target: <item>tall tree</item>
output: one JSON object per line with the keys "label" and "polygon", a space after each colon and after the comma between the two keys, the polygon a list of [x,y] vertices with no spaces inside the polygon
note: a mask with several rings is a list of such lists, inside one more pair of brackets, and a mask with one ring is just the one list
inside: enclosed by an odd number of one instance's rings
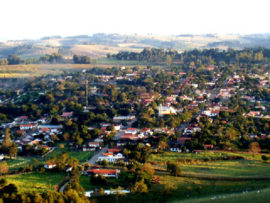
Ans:
{"label": "tall tree", "polygon": [[10,136],[10,129],[7,128],[5,132],[5,137],[2,144],[2,148],[3,152],[8,153],[9,149],[12,145],[12,142]]}

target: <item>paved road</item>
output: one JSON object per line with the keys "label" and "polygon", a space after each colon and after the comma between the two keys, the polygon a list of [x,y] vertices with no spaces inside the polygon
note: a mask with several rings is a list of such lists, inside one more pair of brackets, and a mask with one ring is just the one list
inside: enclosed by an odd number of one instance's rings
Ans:
{"label": "paved road", "polygon": [[68,184],[70,181],[70,180],[66,182],[59,190],[59,192],[63,193],[65,188]]}
{"label": "paved road", "polygon": [[91,165],[95,165],[97,160],[98,160],[98,157],[102,155],[102,154],[108,150],[108,146],[107,146],[103,148],[97,153],[89,160],[87,162]]}

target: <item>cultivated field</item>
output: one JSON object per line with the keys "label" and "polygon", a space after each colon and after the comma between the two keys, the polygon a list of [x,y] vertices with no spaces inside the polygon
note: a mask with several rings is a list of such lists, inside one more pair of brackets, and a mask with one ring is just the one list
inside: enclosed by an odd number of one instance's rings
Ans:
{"label": "cultivated field", "polygon": [[15,185],[18,187],[19,191],[24,192],[36,190],[37,191],[42,192],[50,190],[54,190],[58,187],[56,186],[63,181],[66,176],[66,173],[62,173],[56,172],[58,173],[50,172],[46,172],[42,173],[30,173],[14,175],[9,175],[5,177],[9,183],[17,184]]}
{"label": "cultivated field", "polygon": [[89,160],[94,154],[94,152],[90,152],[76,151],[70,151],[66,148],[60,149],[62,148],[55,148],[54,151],[53,151],[46,156],[45,158],[46,160],[50,159],[54,157],[60,156],[63,153],[67,152],[69,155],[69,156],[77,159],[81,162],[83,162]]}
{"label": "cultivated field", "polygon": [[[40,76],[49,74],[58,75],[56,74],[61,74],[64,72],[72,72],[81,71],[84,69],[88,69],[96,67],[107,68],[126,66],[127,67],[134,67],[134,65],[138,65],[139,64],[131,61],[123,62],[114,60],[100,59],[99,60],[96,64],[40,64],[18,65],[4,65],[0,66],[0,78],[24,78]],[[139,65],[142,67],[146,67],[146,65]]]}
{"label": "cultivated field", "polygon": [[[229,202],[233,199],[239,200],[238,202],[247,198],[251,200],[258,197],[258,189],[263,197],[262,200],[266,200],[270,198],[270,195],[266,192],[270,190],[265,188],[270,188],[270,163],[263,162],[260,155],[255,155],[248,153],[216,152],[205,151],[204,152],[194,153],[180,153],[168,152],[161,154],[152,154],[149,160],[154,166],[156,169],[155,175],[160,178],[160,184],[154,184],[151,190],[158,193],[161,189],[167,188],[170,201],[181,202],[182,200],[186,202],[207,202],[211,201],[218,202]],[[166,170],[166,162],[169,161],[177,162],[182,170],[182,174],[178,177],[171,176]],[[253,191],[256,190],[256,192],[247,193],[247,191]]]}

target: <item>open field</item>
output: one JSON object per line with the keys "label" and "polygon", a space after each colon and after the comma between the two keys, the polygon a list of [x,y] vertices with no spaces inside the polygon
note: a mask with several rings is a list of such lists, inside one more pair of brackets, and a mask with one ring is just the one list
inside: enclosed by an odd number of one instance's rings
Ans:
{"label": "open field", "polygon": [[[0,78],[23,78],[40,76],[50,74],[56,75],[65,72],[73,72],[80,71],[84,69],[88,69],[96,67],[108,68],[125,66],[128,67],[132,67],[139,64],[135,64],[137,63],[126,61],[128,62],[119,62],[115,60],[100,59],[100,65],[99,63],[95,64],[39,64],[17,65],[4,65],[0,66]],[[140,65],[141,67],[145,67],[145,65]]]}
{"label": "open field", "polygon": [[19,191],[24,192],[31,191],[35,190],[41,192],[51,190],[55,190],[56,186],[63,181],[66,176],[66,173],[43,172],[45,173],[32,173],[13,175],[9,175],[5,177],[9,183],[17,184]]}
{"label": "open field", "polygon": [[159,174],[159,176],[161,179],[160,186],[157,185],[153,187],[153,191],[158,191],[158,187],[171,187],[172,189],[170,197],[170,200],[177,200],[193,198],[207,197],[212,196],[216,196],[222,194],[230,194],[239,192],[256,190],[260,190],[264,188],[270,187],[270,181],[263,180],[251,181],[253,180],[245,181],[235,181],[213,180],[199,180],[194,178],[178,177],[174,177],[169,175]]}
{"label": "open field", "polygon": [[12,160],[7,160],[8,165],[9,169],[9,172],[15,171],[22,167],[24,167],[28,166],[31,159],[27,159],[22,157],[17,157],[16,159]]}
{"label": "open field", "polygon": [[211,202],[216,203],[214,202],[223,203],[242,203],[252,202],[261,203],[270,202],[270,188],[266,188],[266,189],[251,191],[252,192],[247,192],[228,194],[224,194],[208,197],[195,199],[191,199],[184,201],[172,201],[175,203],[204,203]]}
{"label": "open field", "polygon": [[[200,160],[202,161],[207,160],[224,159],[237,156],[247,160],[253,160],[262,161],[261,156],[260,154],[256,154],[241,152],[235,152],[215,151],[201,151],[203,152],[191,153],[186,153],[168,152],[157,154],[152,154],[149,159],[150,162],[159,163],[165,163],[168,161],[178,162],[182,162],[184,160],[191,160],[195,161],[196,160]],[[266,155],[269,159],[270,159],[270,155]]]}
{"label": "open field", "polygon": [[[261,160],[261,155],[255,155],[248,153],[219,152],[207,151],[194,153],[180,153],[168,152],[161,154],[152,154],[149,160],[154,166],[157,169],[154,175],[160,178],[160,184],[155,184],[151,189],[152,191],[157,193],[163,188],[170,188],[169,197],[169,201],[181,202],[182,200],[185,202],[218,202],[233,202],[230,200],[238,200],[236,202],[242,202],[246,199],[251,201],[259,196],[257,192],[258,190],[263,191],[259,194],[262,195],[261,202],[266,202],[262,200],[268,200],[270,196],[267,192],[270,186],[270,163],[266,163]],[[182,170],[182,175],[178,177],[171,176],[166,170],[166,162],[169,161],[177,162]],[[229,160],[223,159],[227,157],[242,157],[242,159]],[[246,191],[253,191],[256,190],[256,192],[246,193]],[[244,190],[246,195],[242,194]]]}
{"label": "open field", "polygon": [[91,158],[94,154],[94,152],[90,152],[76,151],[70,151],[66,148],[60,149],[62,148],[55,148],[54,151],[53,151],[46,156],[45,159],[47,160],[57,156],[61,155],[61,154],[66,152],[69,153],[70,157],[76,158],[77,159],[81,162],[83,162]]}

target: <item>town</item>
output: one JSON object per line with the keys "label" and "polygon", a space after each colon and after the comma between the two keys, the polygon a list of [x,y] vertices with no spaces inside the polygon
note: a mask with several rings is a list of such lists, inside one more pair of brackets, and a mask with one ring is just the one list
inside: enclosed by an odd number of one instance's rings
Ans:
{"label": "town", "polygon": [[[6,175],[8,181],[15,181],[20,174],[35,175],[43,174],[45,178],[57,174],[61,176],[53,179],[53,185],[57,185],[57,191],[64,192],[71,188],[78,188],[77,184],[81,184],[84,189],[77,189],[90,198],[104,198],[121,194],[122,198],[139,198],[135,196],[149,192],[148,198],[152,201],[156,194],[162,191],[161,198],[175,197],[186,198],[195,192],[186,188],[177,195],[177,185],[169,184],[164,176],[192,178],[197,178],[206,170],[210,170],[202,164],[221,160],[225,163],[239,160],[243,167],[262,160],[262,166],[269,170],[270,153],[270,57],[268,49],[250,49],[238,51],[198,50],[188,51],[181,54],[174,52],[155,49],[145,49],[141,53],[123,52],[108,57],[126,61],[135,58],[148,61],[148,65],[124,65],[107,68],[96,67],[88,69],[81,68],[73,71],[52,75],[46,75],[19,82],[15,86],[10,79],[3,79],[0,91],[0,110],[1,150],[0,173]],[[197,171],[190,172],[189,167],[201,166]],[[258,189],[252,183],[247,183],[246,188]],[[218,174],[222,177],[236,179],[240,177]],[[218,176],[212,179],[201,179],[205,181],[219,181]],[[255,178],[265,177],[269,180],[269,172]],[[245,184],[235,191],[243,192]],[[217,193],[224,193],[221,187],[217,189]],[[204,189],[196,189],[198,194]],[[45,191],[42,187],[37,191]],[[155,61],[160,58],[164,61]],[[252,59],[248,60],[249,55]]]}

